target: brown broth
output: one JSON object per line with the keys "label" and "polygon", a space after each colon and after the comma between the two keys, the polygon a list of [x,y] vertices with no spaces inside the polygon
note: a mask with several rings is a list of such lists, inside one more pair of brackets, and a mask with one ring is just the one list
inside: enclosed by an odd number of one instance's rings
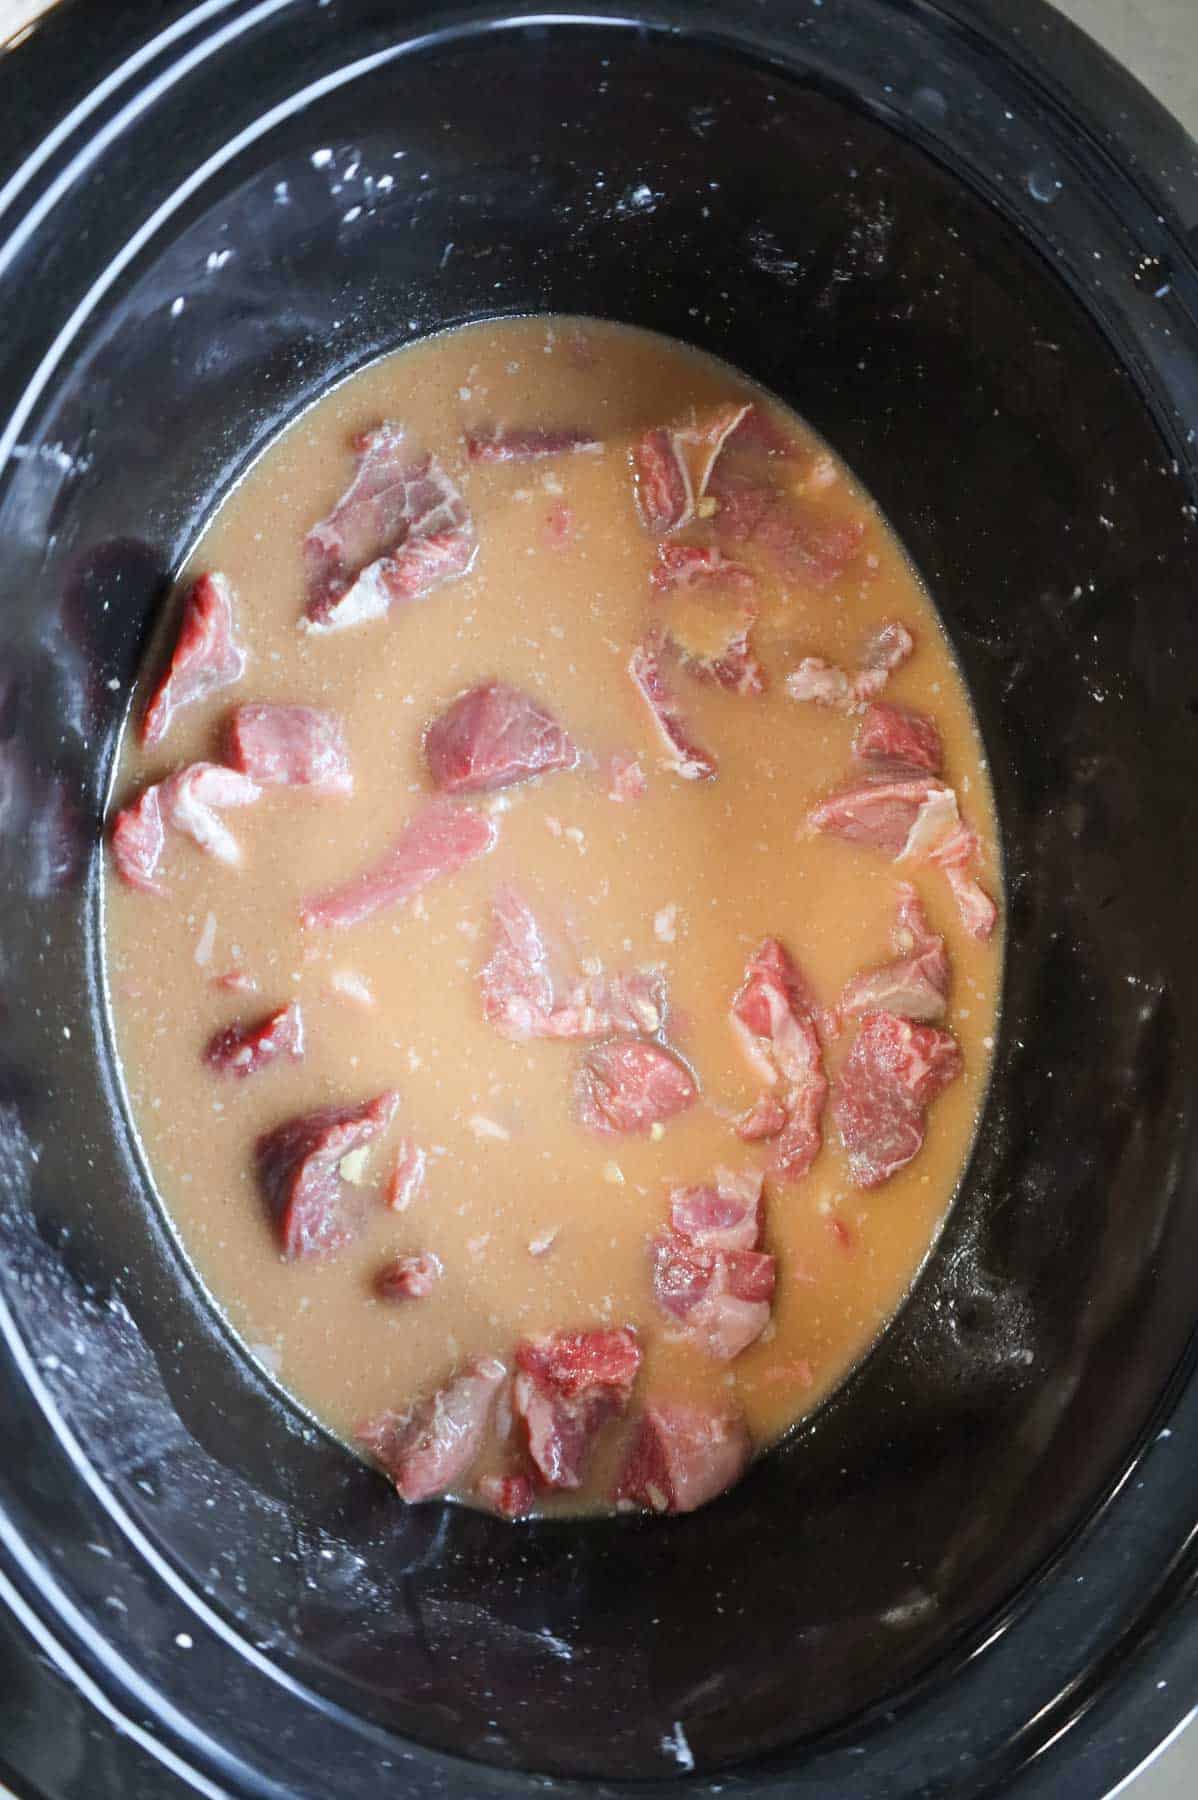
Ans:
{"label": "brown broth", "polygon": [[[651,1291],[645,1239],[665,1222],[668,1183],[765,1160],[767,1147],[740,1146],[726,1121],[760,1091],[728,1025],[728,1007],[752,950],[767,933],[783,939],[825,1006],[854,972],[889,956],[897,872],[882,856],[802,832],[807,807],[848,778],[853,719],[785,696],[781,675],[809,652],[851,665],[872,623],[898,617],[914,630],[918,653],[892,678],[888,696],[934,714],[945,742],[946,772],[983,844],[983,882],[999,893],[993,795],[968,696],[932,606],[890,530],[843,466],[820,503],[866,518],[865,553],[831,591],[774,588],[756,635],[772,686],[754,698],[675,678],[697,738],[719,754],[718,780],[688,784],[670,773],[625,665],[643,629],[654,543],[636,519],[627,451],[635,433],[728,397],[765,398],[727,366],[651,333],[593,321],[536,318],[475,325],[398,352],[340,385],[280,437],[215,513],[188,565],[228,574],[249,664],[240,684],[181,714],[155,754],[127,738],[115,787],[116,804],[188,760],[218,755],[220,722],[234,702],[271,699],[330,707],[344,718],[357,786],[348,801],[279,790],[227,817],[246,859],[231,871],[185,844],[172,852],[168,901],[106,882],[108,989],[130,1105],[158,1191],[198,1272],[248,1346],[315,1417],[348,1441],[357,1422],[433,1388],[468,1354],[509,1355],[517,1337],[557,1326],[635,1323],[647,1355],[637,1388],[736,1399],[763,1447],[834,1390],[896,1313],[941,1224],[969,1151],[994,1039],[1001,946],[966,936],[941,876],[922,868],[913,876],[953,959],[949,1025],[964,1050],[964,1074],[932,1108],[923,1153],[878,1191],[854,1189],[832,1127],[812,1172],[793,1188],[767,1184],[766,1245],[779,1260],[772,1329],[728,1367],[666,1337]],[[596,1139],[571,1119],[569,1076],[580,1050],[557,1042],[508,1043],[481,1019],[476,973],[488,950],[490,894],[512,878],[546,919],[563,918],[608,967],[660,961],[668,969],[672,1040],[699,1075],[704,1100],[653,1139]],[[299,903],[371,862],[427,793],[420,732],[458,691],[494,674],[540,695],[597,762],[507,792],[494,853],[410,903],[344,932],[303,931]],[[472,573],[405,612],[327,637],[302,632],[304,533],[333,506],[351,476],[350,436],[396,417],[462,481],[481,544]],[[255,1135],[298,1111],[362,1100],[392,1086],[403,1096],[396,1125],[370,1154],[369,1181],[385,1180],[401,1133],[431,1149],[425,1193],[401,1216],[375,1204],[362,1239],[329,1263],[283,1263],[251,1170]],[[307,1058],[240,1082],[217,1077],[199,1059],[215,1028],[298,998],[306,1015]],[[593,424],[606,450],[529,465],[466,466],[460,434],[483,418]],[[398,1307],[373,1298],[370,1281],[385,1254],[429,1249],[446,1271],[430,1298]],[[621,1436],[611,1428],[583,1493],[547,1501],[550,1510],[602,1507]],[[615,751],[639,752],[649,791],[629,805],[610,800],[605,761]],[[260,984],[251,998],[215,988],[211,977],[237,965]],[[566,503],[577,533],[563,548],[548,541],[549,513]],[[363,979],[374,999],[367,1009],[330,985],[338,972]],[[772,400],[773,415],[816,454],[825,446]],[[655,916],[677,906],[675,941],[656,936]],[[552,1250],[534,1258],[528,1244],[556,1229]],[[847,1051],[851,1031],[827,1055],[831,1074]]]}

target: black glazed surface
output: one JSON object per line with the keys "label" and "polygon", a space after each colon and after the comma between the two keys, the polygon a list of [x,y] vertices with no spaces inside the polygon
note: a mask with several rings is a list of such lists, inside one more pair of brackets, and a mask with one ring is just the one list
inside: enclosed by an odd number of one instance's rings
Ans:
{"label": "black glazed surface", "polygon": [[[1192,589],[1198,373],[1192,267],[1149,212],[1108,215],[1100,155],[1052,142],[1050,105],[998,63],[982,79],[946,16],[864,0],[769,20],[755,6],[691,8],[689,35],[582,22],[471,32],[472,15],[271,3],[221,6],[135,78],[136,110],[36,218],[70,146],[54,153],[0,219],[0,279],[10,350],[0,350],[0,748],[3,752],[0,1289],[9,1313],[0,1416],[16,1454],[0,1480],[0,1573],[130,1714],[235,1792],[343,1793],[469,1794],[529,1791],[522,1769],[626,1780],[738,1765],[729,1792],[989,1793],[1070,1713],[1069,1683],[1099,1677],[1194,1522],[1157,1445],[1095,1528],[1082,1583],[1042,1580],[1002,1637],[968,1662],[987,1627],[1108,1494],[1149,1429],[1191,1338],[1198,1211],[1193,1162],[1196,673]],[[977,700],[1003,818],[1010,908],[1006,1008],[991,1101],[963,1196],[909,1309],[836,1403],[722,1503],[686,1521],[513,1529],[449,1508],[402,1512],[377,1480],[275,1403],[213,1325],[150,1206],[113,1102],[96,1002],[96,838],[115,731],[157,599],[200,517],[247,456],[328,380],[414,334],[484,313],[545,307],[633,319],[722,353],[806,412],[880,498],[937,596]],[[80,301],[88,308],[54,362],[38,361]],[[280,116],[227,159],[221,151],[277,106]],[[462,28],[421,43],[422,29],[452,16]],[[129,1529],[82,1480],[86,1462]],[[1137,1480],[1154,1496],[1124,1516]]]}

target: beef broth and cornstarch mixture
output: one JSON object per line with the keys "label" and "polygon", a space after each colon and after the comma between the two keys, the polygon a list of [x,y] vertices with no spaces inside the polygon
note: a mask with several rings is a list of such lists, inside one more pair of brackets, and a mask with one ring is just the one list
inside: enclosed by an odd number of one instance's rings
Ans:
{"label": "beef broth and cornstarch mixture", "polygon": [[253,1353],[313,1415],[379,1465],[407,1503],[447,1492],[501,1513],[697,1508],[843,1379],[899,1307],[941,1223],[969,1151],[992,1049],[999,969],[998,868],[993,801],[969,700],[935,614],[894,537],[846,468],[798,418],[722,364],[654,335],[591,320],[531,318],[474,325],[406,349],[345,382],[291,427],[227,499],[196,548],[130,722],[109,834],[106,932],[111,1003],[131,1111],[159,1191],[195,1266]]}

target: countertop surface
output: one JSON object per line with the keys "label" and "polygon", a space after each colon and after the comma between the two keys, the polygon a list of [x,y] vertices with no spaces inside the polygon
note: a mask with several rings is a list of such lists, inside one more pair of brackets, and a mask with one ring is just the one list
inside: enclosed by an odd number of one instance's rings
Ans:
{"label": "countertop surface", "polygon": [[[1198,0],[1054,0],[1059,10],[1089,33],[1124,64],[1198,136]],[[1193,1800],[1198,1793],[1198,1723],[1196,1719],[1120,1790],[1121,1800]],[[45,0],[0,0],[0,42],[18,30],[43,8]],[[1064,1794],[1061,1800],[1103,1800],[1098,1796]]]}

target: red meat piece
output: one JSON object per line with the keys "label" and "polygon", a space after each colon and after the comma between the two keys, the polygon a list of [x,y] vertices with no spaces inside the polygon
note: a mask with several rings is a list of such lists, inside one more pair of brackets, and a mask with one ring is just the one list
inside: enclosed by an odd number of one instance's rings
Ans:
{"label": "red meat piece", "polygon": [[643,797],[647,790],[647,780],[640,764],[639,758],[622,753],[614,753],[610,759],[610,776],[609,797],[613,802],[624,803],[637,800]]}
{"label": "red meat piece", "polygon": [[479,973],[484,1017],[504,1035],[519,1041],[544,1035],[544,1026],[555,1005],[554,984],[542,931],[532,911],[513,888],[504,888],[497,893],[492,903],[494,942],[491,955]]}
{"label": "red meat piece", "polygon": [[775,1284],[775,1260],[772,1255],[748,1251],[725,1252],[696,1250],[667,1235],[654,1241],[653,1278],[655,1295],[662,1308],[679,1319],[685,1326],[688,1337],[713,1358],[729,1362],[759,1338],[768,1323]]}
{"label": "red meat piece", "polygon": [[749,645],[749,624],[745,624],[730,632],[724,648],[719,655],[710,657],[686,656],[687,667],[701,679],[709,680],[728,691],[743,694],[759,694],[765,691],[767,684],[766,672]]}
{"label": "red meat piece", "polygon": [[815,501],[797,498],[767,483],[721,472],[711,487],[719,502],[714,525],[721,550],[752,549],[769,561],[782,574],[823,590],[836,582],[861,550],[865,532],[863,520],[841,516]]}
{"label": "red meat piece", "polygon": [[657,535],[678,526],[693,508],[683,468],[675,450],[669,431],[663,427],[644,432],[634,449],[633,460],[638,505],[646,527]]}
{"label": "red meat piece", "polygon": [[931,932],[919,896],[914,888],[905,883],[899,887],[899,915],[894,937],[898,958],[853,978],[842,992],[838,1010],[844,1015],[884,1011],[924,1024],[942,1019],[946,1010],[950,971],[943,938]]}
{"label": "red meat piece", "polygon": [[757,582],[753,572],[744,565],[726,558],[717,548],[690,544],[670,543],[658,546],[658,561],[650,576],[651,583],[656,591],[663,594],[698,585],[714,587],[722,591],[746,594],[756,591]]}
{"label": "red meat piece", "polygon": [[386,422],[352,440],[356,459],[354,478],[330,514],[310,530],[304,543],[304,554],[313,600],[375,560],[407,535],[413,511],[408,488],[426,462],[422,453],[412,451],[403,425]]}
{"label": "red meat piece", "polygon": [[492,679],[462,694],[427,728],[423,748],[434,786],[447,793],[489,792],[554,771],[575,767],[578,750],[552,714],[533,697],[510,685]]}
{"label": "red meat piece", "polygon": [[692,1106],[699,1095],[693,1076],[672,1053],[651,1042],[617,1040],[594,1047],[581,1062],[575,1076],[575,1096],[579,1120],[585,1127],[602,1134],[643,1133]]}
{"label": "red meat piece", "polygon": [[602,972],[555,981],[548,949],[538,921],[520,895],[511,887],[499,891],[492,903],[495,938],[491,956],[480,972],[484,1016],[501,1034],[518,1042],[540,1037],[563,1039],[596,1039],[619,1033],[653,1033],[661,1028],[666,1006],[663,979],[657,971],[632,971],[609,976]]}
{"label": "red meat piece", "polygon": [[544,519],[543,536],[548,547],[555,550],[565,549],[574,539],[577,532],[574,510],[565,501],[557,501],[548,508]]}
{"label": "red meat piece", "polygon": [[790,459],[798,455],[801,447],[785,428],[768,412],[759,406],[752,406],[737,428],[730,444],[730,448],[764,453],[772,458]]}
{"label": "red meat piece", "polygon": [[912,634],[901,622],[891,621],[879,627],[867,640],[862,651],[859,669],[853,683],[854,699],[860,702],[867,702],[877,697],[886,684],[890,674],[905,663],[913,653],[915,645]]}
{"label": "red meat piece", "polygon": [[167,890],[157,875],[166,840],[161,812],[159,787],[155,784],[145,789],[134,804],[118,812],[112,824],[111,845],[114,865],[118,874],[128,885],[147,893],[159,895]]}
{"label": "red meat piece", "polygon": [[752,1448],[747,1426],[739,1412],[673,1401],[647,1403],[615,1489],[614,1499],[660,1513],[691,1512],[730,1488],[741,1478],[751,1459]]}
{"label": "red meat piece", "polygon": [[668,766],[685,780],[705,780],[713,778],[718,770],[715,758],[696,744],[691,737],[679,703],[666,682],[661,667],[660,645],[654,634],[645,643],[635,649],[629,662],[629,674],[646,704],[668,754]]}
{"label": "red meat piece", "polygon": [[863,521],[837,515],[811,501],[792,499],[778,501],[765,515],[751,542],[786,575],[796,577],[821,590],[829,587],[839,580],[861,549],[865,533]]}
{"label": "red meat piece", "polygon": [[644,525],[657,536],[688,524],[694,517],[697,503],[706,495],[717,460],[730,435],[742,424],[751,409],[747,403],[731,403],[719,405],[687,425],[647,430],[633,448],[633,462],[638,503]]}
{"label": "red meat piece", "polygon": [[848,707],[852,697],[852,684],[849,677],[842,668],[819,657],[807,657],[786,677],[785,686],[790,697],[801,702],[810,702],[831,707]]}
{"label": "red meat piece", "polygon": [[865,644],[857,672],[851,677],[840,667],[817,657],[805,657],[786,679],[785,686],[790,696],[796,700],[853,710],[875,699],[885,686],[891,673],[911,656],[915,642],[905,626],[897,622],[888,622],[876,630]]}
{"label": "red meat piece", "polygon": [[616,1033],[652,1035],[662,1027],[666,1011],[665,979],[659,970],[645,969],[583,976],[571,987],[563,1004],[554,1008],[546,1021],[544,1035],[559,1039],[592,1040]]}
{"label": "red meat piece", "polygon": [[921,811],[932,797],[950,795],[954,792],[939,781],[922,775],[895,779],[867,780],[834,794],[811,810],[807,820],[814,832],[830,834],[889,853],[893,858],[903,854]]}
{"label": "red meat piece", "polygon": [[982,941],[989,937],[997,920],[997,909],[972,872],[979,850],[977,835],[961,822],[954,789],[925,775],[866,781],[831,796],[808,813],[809,828],[888,853],[895,861],[913,863],[925,861],[944,872],[966,928]]}
{"label": "red meat piece", "polygon": [[260,799],[261,790],[245,775],[218,764],[200,762],[188,766],[160,784],[160,803],[165,824],[191,838],[200,849],[232,867],[241,863],[241,847],[219,817],[218,810],[249,805]]}
{"label": "red meat piece", "polygon": [[415,1254],[399,1255],[380,1270],[375,1281],[375,1291],[381,1299],[391,1302],[423,1299],[431,1293],[442,1275],[442,1266],[438,1258],[429,1252]]}
{"label": "red meat piece", "polygon": [[211,985],[229,991],[248,994],[258,992],[258,981],[242,969],[233,969],[211,978]]}
{"label": "red meat piece", "polygon": [[397,1212],[405,1211],[422,1190],[425,1182],[427,1162],[426,1152],[410,1138],[402,1138],[398,1147],[396,1161],[388,1182],[386,1198],[388,1207]]}
{"label": "red meat piece", "polygon": [[934,721],[922,713],[885,702],[875,701],[868,706],[853,741],[853,754],[859,760],[884,766],[897,766],[906,771],[923,771],[934,776],[940,773],[943,763],[943,751],[939,731]]}
{"label": "red meat piece", "polygon": [[513,1406],[525,1432],[529,1455],[543,1484],[550,1488],[579,1488],[598,1434],[605,1424],[625,1412],[640,1365],[642,1351],[631,1328],[561,1331],[523,1342],[517,1346]]}
{"label": "red meat piece", "polygon": [[775,1094],[766,1091],[753,1104],[735,1123],[734,1128],[738,1137],[745,1142],[761,1141],[777,1137],[787,1124],[789,1116],[786,1107]]}
{"label": "red meat piece", "polygon": [[671,1231],[700,1248],[718,1250],[753,1250],[758,1246],[763,1223],[763,1177],[759,1171],[751,1170],[738,1174],[725,1168],[716,1170],[714,1185],[682,1186],[671,1191]]}
{"label": "red meat piece", "polygon": [[581,427],[500,427],[490,424],[478,427],[466,434],[466,453],[470,461],[479,463],[526,462],[581,452],[597,452],[602,448],[601,441],[591,430]]}
{"label": "red meat piece", "polygon": [[304,925],[339,929],[355,925],[384,908],[408,900],[433,881],[454,874],[493,847],[499,833],[492,818],[468,806],[460,806],[444,798],[428,803],[408,821],[393,846],[375,863],[339,887],[306,903],[302,915]]}
{"label": "red meat piece", "polygon": [[325,795],[348,795],[353,793],[353,778],[339,718],[328,712],[306,706],[259,703],[237,707],[228,723],[226,756],[230,765],[261,785],[303,786]]}
{"label": "red meat piece", "polygon": [[211,1068],[244,1079],[284,1057],[298,1063],[304,1056],[304,1030],[301,1010],[298,1003],[293,1002],[250,1025],[235,1023],[215,1033],[206,1047],[203,1059]]}
{"label": "red meat piece", "polygon": [[419,599],[470,569],[477,548],[472,519],[463,497],[434,456],[409,449],[403,427],[386,422],[355,441],[358,459],[355,477],[331,513],[309,531],[304,548],[308,590],[307,618],[314,629],[335,630],[383,615],[395,604]]}
{"label": "red meat piece", "polygon": [[[821,1117],[828,1090],[813,1004],[795,963],[777,939],[766,939],[748,964],[744,981],[733,1000],[730,1016],[747,1057],[785,1112],[785,1121],[775,1135],[771,1167],[780,1178],[793,1183],[807,1173],[822,1143]],[[739,1127],[741,1135],[766,1136],[765,1124],[772,1124],[777,1115],[768,1109],[759,1116],[756,1109]]]}
{"label": "red meat piece", "polygon": [[720,1169],[714,1187],[675,1189],[671,1201],[671,1228],[654,1239],[652,1248],[654,1292],[660,1307],[684,1323],[689,1336],[711,1356],[728,1362],[757,1339],[768,1323],[775,1282],[775,1259],[757,1250],[762,1224],[762,1177],[755,1171],[740,1176]]}
{"label": "red meat piece", "polygon": [[354,606],[362,608],[359,617],[379,616],[395,605],[417,601],[470,571],[477,548],[473,532],[461,527],[434,532],[413,532],[391,557],[383,558],[359,575],[352,590],[339,603],[335,624],[355,624]]}
{"label": "red meat piece", "polygon": [[526,1474],[484,1475],[477,1484],[476,1493],[486,1508],[504,1518],[511,1519],[526,1517],[532,1510],[535,1503],[535,1490],[532,1482]]}
{"label": "red meat piece", "polygon": [[254,1149],[258,1178],[276,1227],[285,1259],[332,1256],[354,1239],[362,1221],[354,1192],[340,1175],[338,1165],[347,1154],[372,1142],[391,1124],[399,1100],[396,1092],[388,1091],[355,1107],[331,1107],[287,1120],[259,1138]]}
{"label": "red meat piece", "polygon": [[720,547],[726,552],[730,549],[742,549],[751,545],[778,498],[778,490],[769,482],[756,481],[741,474],[721,471],[711,487],[717,499],[716,533]]}
{"label": "red meat piece", "polygon": [[863,1016],[848,1059],[839,1076],[833,1099],[833,1115],[849,1160],[850,1177],[857,1186],[870,1189],[881,1184],[918,1154],[924,1140],[927,1105],[957,1077],[963,1064],[960,1049],[952,1035],[929,1025],[916,1024],[885,1011]]}
{"label": "red meat piece", "polygon": [[979,850],[977,835],[961,823],[927,853],[927,860],[944,873],[954,897],[964,926],[974,937],[982,941],[989,940],[997,919],[997,909],[995,903],[979,884],[972,872]]}
{"label": "red meat piece", "polygon": [[167,671],[156,687],[143,716],[140,735],[142,743],[150,748],[163,741],[177,712],[238,680],[245,671],[245,654],[236,639],[233,618],[233,593],[227,578],[217,572],[197,578],[184,603],[178,637]]}
{"label": "red meat piece", "polygon": [[752,599],[757,580],[749,569],[724,557],[719,550],[691,544],[660,544],[657,564],[650,581],[664,600],[664,614],[655,635],[669,639],[690,673],[738,693],[761,693],[766,685],[765,672],[750,648],[749,635],[758,613]]}
{"label": "red meat piece", "polygon": [[503,1364],[491,1358],[475,1358],[433,1395],[400,1412],[389,1412],[359,1428],[356,1440],[372,1455],[406,1502],[415,1503],[441,1494],[467,1474],[480,1452],[497,1391],[507,1375]]}
{"label": "red meat piece", "polygon": [[201,850],[234,867],[241,862],[240,846],[219,817],[216,809],[250,804],[260,798],[260,789],[243,774],[214,763],[191,764],[165,781],[145,788],[135,803],[119,812],[112,824],[111,845],[116,872],[130,885],[149,893],[162,894],[167,890],[158,875],[168,827],[190,837]]}

